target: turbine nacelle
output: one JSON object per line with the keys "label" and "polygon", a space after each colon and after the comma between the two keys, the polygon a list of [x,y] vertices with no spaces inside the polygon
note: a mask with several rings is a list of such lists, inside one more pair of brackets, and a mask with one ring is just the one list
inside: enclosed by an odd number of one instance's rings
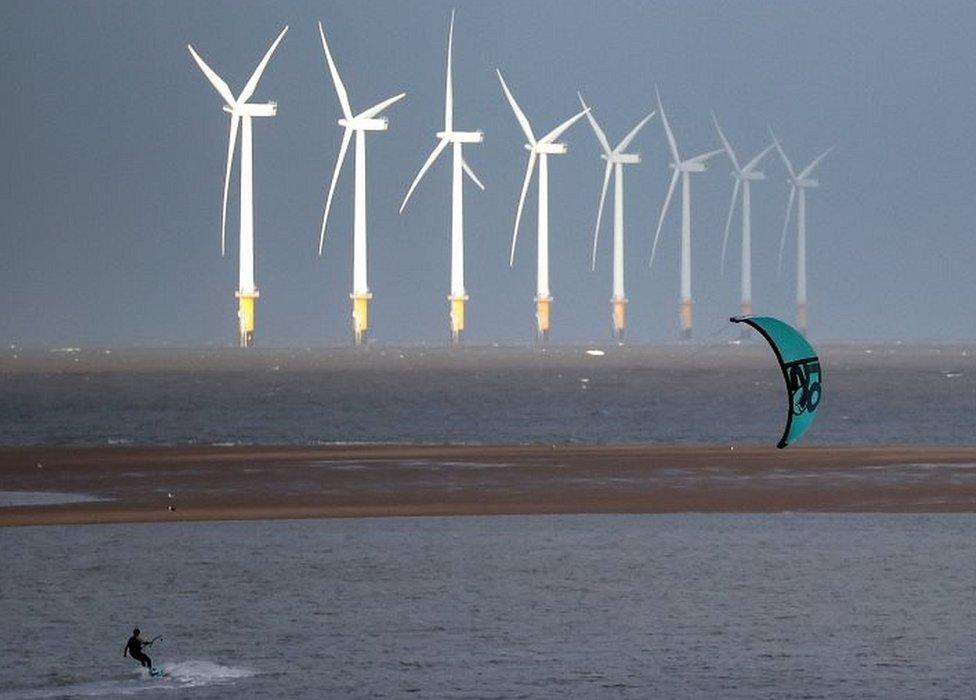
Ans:
{"label": "turbine nacelle", "polygon": [[484,139],[484,133],[481,131],[469,132],[455,131],[439,131],[434,135],[439,139],[445,140],[452,143],[481,143]]}
{"label": "turbine nacelle", "polygon": [[277,113],[277,102],[270,102],[268,103],[247,103],[237,105],[233,108],[227,105],[223,105],[223,110],[237,117],[274,117]]}
{"label": "turbine nacelle", "polygon": [[380,131],[388,129],[388,119],[384,117],[376,118],[365,118],[355,117],[350,119],[342,118],[336,121],[341,126],[358,131]]}
{"label": "turbine nacelle", "polygon": [[796,187],[805,188],[814,188],[819,186],[819,181],[814,179],[797,179],[794,183]]}
{"label": "turbine nacelle", "polygon": [[616,164],[638,164],[641,162],[641,158],[640,154],[618,153],[612,153],[608,156],[607,154],[601,154],[600,157],[608,162]]}
{"label": "turbine nacelle", "polygon": [[753,171],[737,172],[733,171],[729,176],[743,181],[747,180],[752,181],[764,180],[766,177],[764,173],[759,171]]}
{"label": "turbine nacelle", "polygon": [[703,172],[707,170],[706,164],[700,161],[694,160],[689,160],[676,165],[672,162],[669,167],[675,168],[681,172]]}
{"label": "turbine nacelle", "polygon": [[534,144],[525,143],[524,146],[528,151],[538,154],[554,155],[557,154],[566,154],[568,151],[568,146],[564,143],[557,143],[541,142],[541,141]]}

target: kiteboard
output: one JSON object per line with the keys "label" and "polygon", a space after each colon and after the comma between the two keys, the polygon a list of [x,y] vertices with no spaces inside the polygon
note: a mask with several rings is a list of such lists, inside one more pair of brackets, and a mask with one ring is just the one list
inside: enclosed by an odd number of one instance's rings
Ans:
{"label": "kiteboard", "polygon": [[166,674],[163,669],[154,666],[150,668],[149,673],[150,677],[161,677]]}

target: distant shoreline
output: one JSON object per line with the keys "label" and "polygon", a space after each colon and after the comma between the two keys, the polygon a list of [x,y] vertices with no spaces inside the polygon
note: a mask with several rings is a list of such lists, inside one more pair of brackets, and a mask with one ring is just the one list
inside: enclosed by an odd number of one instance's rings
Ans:
{"label": "distant shoreline", "polygon": [[739,447],[523,445],[335,445],[310,447],[295,446],[48,448],[0,448],[0,491],[79,494],[103,499],[62,504],[0,507],[0,526],[305,518],[591,513],[765,513],[795,511],[830,512],[976,512],[976,447],[796,447],[785,450],[754,446]]}

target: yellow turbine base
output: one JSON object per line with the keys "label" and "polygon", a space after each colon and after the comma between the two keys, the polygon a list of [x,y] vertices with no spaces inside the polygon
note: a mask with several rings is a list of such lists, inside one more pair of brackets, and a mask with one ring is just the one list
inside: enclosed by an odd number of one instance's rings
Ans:
{"label": "yellow turbine base", "polygon": [[373,296],[369,293],[364,294],[354,294],[350,295],[353,303],[352,319],[355,343],[360,344],[365,343],[368,330],[368,307],[369,301]]}
{"label": "yellow turbine base", "polygon": [[239,339],[241,347],[250,347],[253,343],[253,337],[255,325],[255,301],[259,295],[256,290],[252,292],[238,292],[234,295],[238,298],[239,304],[238,316],[239,322]]}
{"label": "yellow turbine base", "polygon": [[687,338],[691,337],[692,323],[692,304],[691,300],[683,300],[681,303],[680,315],[681,327],[681,333],[682,337]]}
{"label": "yellow turbine base", "polygon": [[449,297],[450,305],[450,322],[452,342],[458,343],[465,328],[465,306],[468,298],[466,295],[462,297]]}
{"label": "yellow turbine base", "polygon": [[626,325],[626,310],[627,300],[618,298],[612,300],[613,333],[615,338],[622,338],[624,334]]}
{"label": "yellow turbine base", "polygon": [[550,326],[550,310],[552,299],[536,297],[536,314],[538,335],[544,339],[548,337]]}
{"label": "yellow turbine base", "polygon": [[751,302],[747,301],[743,301],[740,308],[742,316],[752,316],[752,307]]}

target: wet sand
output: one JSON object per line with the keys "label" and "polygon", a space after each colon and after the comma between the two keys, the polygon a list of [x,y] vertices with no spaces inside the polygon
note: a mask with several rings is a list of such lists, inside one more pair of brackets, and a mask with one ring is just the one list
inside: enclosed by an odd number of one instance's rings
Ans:
{"label": "wet sand", "polygon": [[0,526],[18,525],[342,517],[598,513],[765,512],[800,511],[845,512],[976,512],[976,448],[886,447],[804,447],[781,450],[762,447],[573,446],[394,446],[101,448],[0,449],[0,491],[75,494],[100,499],[59,504],[0,507]]}

